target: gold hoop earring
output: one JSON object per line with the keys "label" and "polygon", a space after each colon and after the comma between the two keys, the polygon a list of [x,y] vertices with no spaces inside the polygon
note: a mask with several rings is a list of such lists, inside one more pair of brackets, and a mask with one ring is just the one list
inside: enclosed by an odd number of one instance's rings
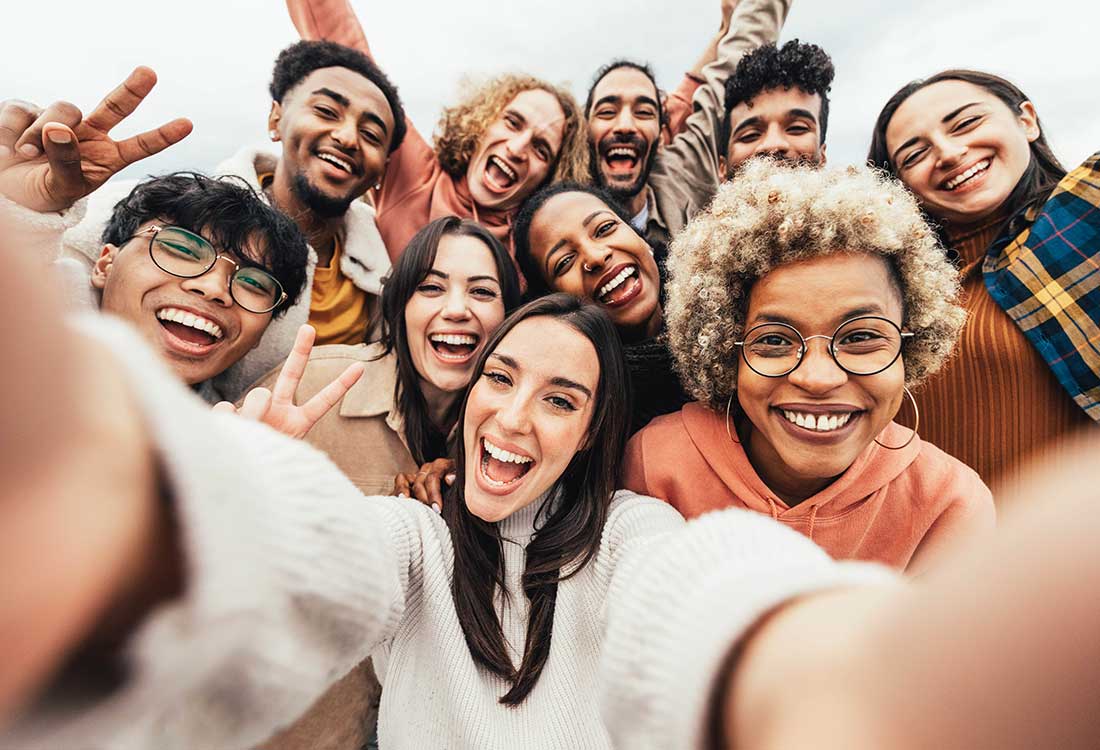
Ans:
{"label": "gold hoop earring", "polygon": [[900,446],[895,447],[886,445],[880,442],[875,437],[874,442],[885,449],[892,450],[900,450],[908,446],[917,435],[920,422],[920,416],[918,407],[914,397],[907,387],[903,387],[903,391],[912,404],[915,416],[915,423],[910,436],[908,440]]}
{"label": "gold hoop earring", "polygon": [[729,399],[727,402],[727,407],[725,413],[725,426],[729,437],[732,442],[740,444],[739,440],[733,437],[730,427],[730,411],[732,402],[733,394],[731,394]]}

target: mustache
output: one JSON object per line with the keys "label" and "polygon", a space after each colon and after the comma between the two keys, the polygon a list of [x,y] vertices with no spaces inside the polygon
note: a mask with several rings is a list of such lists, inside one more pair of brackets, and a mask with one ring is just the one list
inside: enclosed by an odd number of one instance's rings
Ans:
{"label": "mustache", "polygon": [[630,146],[636,148],[638,152],[639,158],[645,158],[647,154],[649,145],[645,139],[635,133],[627,133],[623,134],[617,133],[615,134],[609,134],[600,140],[598,149],[601,154],[605,153],[612,148],[620,146]]}

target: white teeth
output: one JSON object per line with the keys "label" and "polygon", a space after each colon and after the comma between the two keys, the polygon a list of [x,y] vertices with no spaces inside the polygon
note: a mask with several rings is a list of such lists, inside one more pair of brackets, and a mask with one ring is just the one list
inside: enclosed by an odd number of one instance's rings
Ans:
{"label": "white teeth", "polygon": [[607,153],[608,157],[624,156],[632,159],[636,158],[636,153],[634,149],[626,147],[616,147],[611,149]]}
{"label": "white teeth", "polygon": [[518,179],[518,174],[514,169],[503,160],[496,156],[491,156],[490,161],[494,164],[512,180],[514,181]]}
{"label": "white teeth", "polygon": [[625,280],[636,272],[636,266],[630,266],[624,269],[598,291],[597,297],[603,297],[623,283]]}
{"label": "white teeth", "polygon": [[186,311],[170,307],[160,309],[156,313],[156,317],[161,320],[178,323],[207,333],[219,340],[223,334],[222,329],[214,322],[205,318]]}
{"label": "white teeth", "polygon": [[453,334],[430,334],[429,339],[434,342],[452,345],[476,345],[477,341],[476,337],[471,335]]}
{"label": "white teeth", "polygon": [[353,173],[353,166],[348,162],[328,153],[318,153],[318,158],[334,165],[350,173]]}
{"label": "white teeth", "polygon": [[508,462],[518,464],[526,464],[532,462],[532,458],[512,453],[494,445],[487,440],[483,438],[482,441],[487,453],[497,460],[503,462]]}
{"label": "white teeth", "polygon": [[965,172],[956,176],[947,182],[944,186],[949,190],[953,190],[971,178],[982,172],[989,167],[989,160],[983,160],[976,164]]}
{"label": "white teeth", "polygon": [[848,423],[854,412],[839,414],[824,414],[816,415],[785,410],[781,410],[784,417],[789,421],[801,427],[820,432],[833,431],[842,427]]}

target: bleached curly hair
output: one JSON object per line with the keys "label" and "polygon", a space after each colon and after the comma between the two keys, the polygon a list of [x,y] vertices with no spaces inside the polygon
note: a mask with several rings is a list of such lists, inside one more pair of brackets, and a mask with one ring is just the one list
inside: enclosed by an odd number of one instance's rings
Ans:
{"label": "bleached curly hair", "polygon": [[517,94],[530,90],[544,90],[556,98],[565,116],[561,149],[546,184],[562,181],[590,181],[588,137],[587,125],[573,96],[565,89],[528,75],[518,74],[504,74],[475,87],[468,81],[466,85],[470,90],[463,100],[456,105],[444,109],[436,130],[435,149],[441,165],[446,172],[456,179],[463,178],[483,133]]}
{"label": "bleached curly hair", "polygon": [[752,284],[780,265],[834,253],[866,253],[887,258],[903,297],[903,328],[916,334],[903,347],[906,386],[915,386],[940,368],[951,352],[967,316],[958,303],[958,276],[911,194],[886,174],[865,167],[836,169],[796,166],[764,158],[748,161],[731,181],[721,186],[711,205],[690,222],[671,244],[667,265],[670,276],[665,311],[668,343],[683,386],[694,398],[721,410],[737,386],[738,348],[732,343],[742,338]]}

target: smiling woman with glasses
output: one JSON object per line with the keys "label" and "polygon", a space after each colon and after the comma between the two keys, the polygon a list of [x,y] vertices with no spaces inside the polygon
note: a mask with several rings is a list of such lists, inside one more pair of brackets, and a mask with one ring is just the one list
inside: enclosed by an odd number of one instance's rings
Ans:
{"label": "smiling woman with glasses", "polygon": [[[666,316],[669,345],[684,387],[698,401],[654,421],[631,440],[625,458],[625,486],[667,500],[688,517],[733,505],[763,512],[805,534],[837,558],[875,560],[915,573],[930,567],[953,539],[992,525],[994,510],[990,492],[971,469],[919,438],[916,404],[909,390],[943,365],[963,323],[955,274],[913,200],[899,185],[868,170],[819,170],[760,161],[746,165],[736,181],[723,186],[712,206],[689,225],[671,248]],[[900,413],[909,428],[892,422]]]}

